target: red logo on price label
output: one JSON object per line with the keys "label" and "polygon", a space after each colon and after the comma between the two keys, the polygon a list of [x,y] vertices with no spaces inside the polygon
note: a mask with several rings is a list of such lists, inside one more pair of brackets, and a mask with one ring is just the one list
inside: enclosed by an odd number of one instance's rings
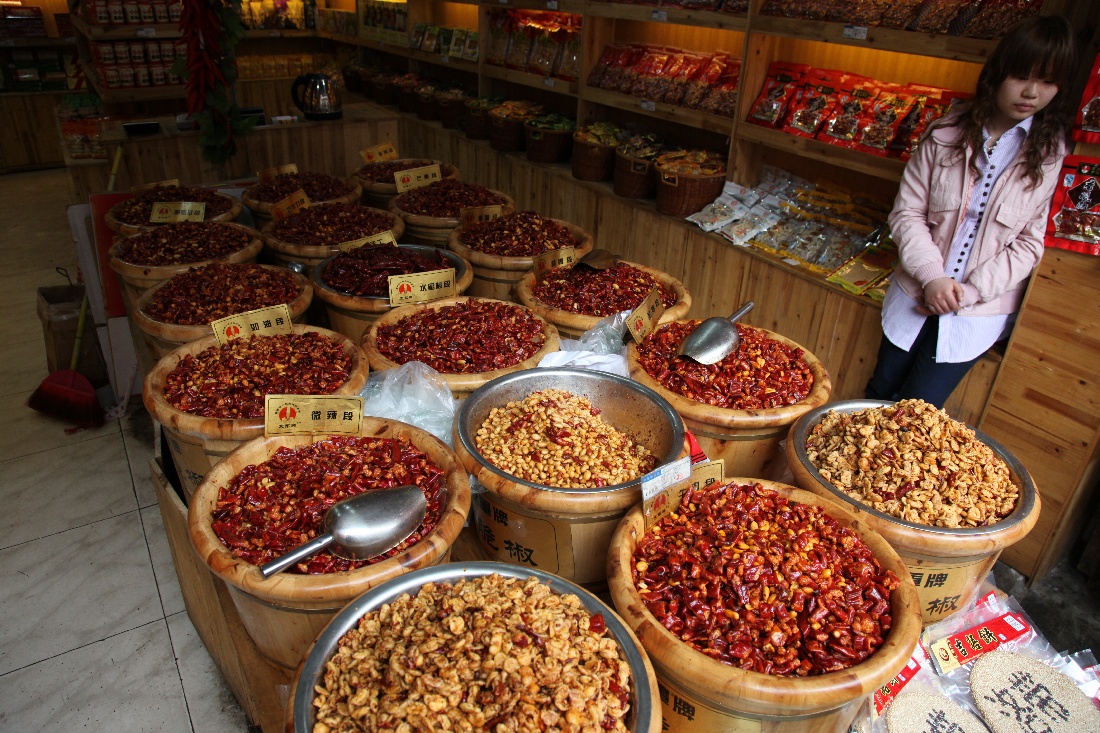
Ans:
{"label": "red logo on price label", "polygon": [[412,292],[412,286],[408,283],[401,283],[398,288],[399,293],[403,294],[407,294]]}
{"label": "red logo on price label", "polygon": [[642,319],[638,318],[640,319],[636,319],[635,323],[635,327],[638,331],[642,329],[644,324],[643,323]]}
{"label": "red logo on price label", "polygon": [[278,415],[280,420],[287,420],[297,418],[297,410],[293,406],[287,405],[280,409]]}
{"label": "red logo on price label", "polygon": [[229,325],[225,330],[225,334],[227,338],[232,338],[238,336],[240,333],[240,327],[236,325]]}
{"label": "red logo on price label", "polygon": [[411,177],[407,175],[403,175],[401,178],[401,182],[404,184],[407,184],[411,182]]}
{"label": "red logo on price label", "polygon": [[170,208],[168,207],[163,207],[163,206],[158,208],[158,213],[161,215],[166,215],[170,212]]}

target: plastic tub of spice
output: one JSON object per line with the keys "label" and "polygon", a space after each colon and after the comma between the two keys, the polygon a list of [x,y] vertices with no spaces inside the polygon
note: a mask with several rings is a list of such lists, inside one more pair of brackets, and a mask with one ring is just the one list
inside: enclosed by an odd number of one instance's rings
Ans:
{"label": "plastic tub of spice", "polygon": [[119,275],[125,304],[132,314],[136,300],[149,289],[193,267],[215,261],[228,262],[255,262],[264,244],[258,231],[232,222],[180,222],[168,224],[124,238],[116,238],[109,251],[109,266]]}
{"label": "plastic tub of spice", "polygon": [[448,248],[470,262],[474,270],[474,281],[469,294],[503,300],[515,300],[514,288],[526,273],[532,270],[536,255],[566,246],[574,246],[578,258],[592,250],[594,242],[591,235],[575,224],[542,216],[533,211],[509,212],[495,220],[464,225],[452,230],[447,243]]}
{"label": "plastic tub of spice", "polygon": [[1038,521],[1041,504],[1029,472],[1007,449],[985,434],[948,417],[947,413],[917,399],[893,403],[852,399],[808,411],[793,425],[787,444],[787,460],[798,484],[811,492],[842,503],[887,540],[903,559],[917,585],[925,624],[940,620],[969,604],[1003,549],[1025,537]]}
{"label": "plastic tub of spice", "polygon": [[422,361],[438,371],[456,399],[463,399],[476,389],[497,377],[517,371],[534,368],[545,355],[559,349],[559,340],[555,327],[523,306],[496,300],[459,296],[417,305],[401,306],[378,318],[363,335],[362,346],[373,369],[377,371],[395,368],[410,361]]}
{"label": "plastic tub of spice", "polygon": [[607,270],[595,270],[581,266],[557,268],[546,273],[541,281],[537,281],[534,272],[528,272],[516,286],[516,294],[520,302],[555,325],[563,337],[578,339],[602,318],[624,311],[632,311],[639,306],[654,287],[661,287],[661,299],[666,309],[657,323],[666,323],[685,317],[692,303],[690,294],[682,283],[666,273],[631,262],[620,261]]}
{"label": "plastic tub of spice", "polygon": [[237,218],[242,209],[241,201],[232,196],[209,188],[181,186],[161,186],[135,194],[132,198],[120,202],[112,207],[105,215],[105,222],[111,230],[128,236],[164,225],[149,222],[155,204],[171,202],[192,202],[205,203],[204,222],[230,222]]}
{"label": "plastic tub of spice", "polygon": [[339,253],[341,244],[376,235],[389,231],[396,241],[404,235],[404,222],[392,212],[361,206],[356,203],[335,203],[310,206],[278,222],[272,221],[265,225],[262,234],[265,244],[276,263],[285,265],[296,262],[310,268]]}
{"label": "plastic tub of spice", "polygon": [[309,200],[311,206],[323,203],[356,203],[362,195],[362,189],[358,182],[322,173],[312,172],[280,174],[268,180],[258,182],[242,191],[241,201],[251,212],[256,226],[261,229],[272,220],[272,209],[282,200],[299,190],[304,191]]}
{"label": "plastic tub of spice", "polygon": [[[465,522],[470,503],[470,487],[450,448],[429,433],[401,422],[365,417],[358,436],[329,435],[260,437],[245,443],[212,469],[189,501],[188,523],[193,547],[215,575],[225,582],[246,631],[266,658],[290,671],[299,665],[319,631],[352,599],[375,586],[409,572],[448,561],[450,548]],[[325,550],[273,577],[263,579],[259,566],[323,533],[323,516],[329,506],[351,495],[408,483],[423,489],[429,504],[425,521],[410,537],[390,551],[368,561],[348,561]]]}
{"label": "plastic tub of spice", "polygon": [[884,539],[841,505],[794,487],[749,478],[697,490],[689,489],[678,514],[667,516],[646,533],[641,507],[632,508],[615,532],[608,559],[609,583],[615,606],[646,649],[662,687],[663,723],[673,732],[756,730],[778,733],[846,732],[868,696],[903,669],[918,641],[921,625],[916,590],[901,559]]}
{"label": "plastic tub of spice", "polygon": [[302,323],[313,296],[313,288],[307,278],[284,268],[266,265],[235,263],[211,263],[182,273],[147,291],[137,300],[131,317],[158,358],[165,356],[180,346],[210,335],[212,321],[235,314],[284,303],[288,305],[294,323]]}
{"label": "plastic tub of spice", "polygon": [[652,390],[632,380],[603,372],[572,368],[537,368],[506,375],[481,386],[462,404],[455,425],[455,450],[464,466],[485,490],[474,497],[475,525],[482,548],[489,556],[524,567],[536,567],[597,590],[606,586],[607,551],[616,527],[629,508],[641,501],[641,477],[650,470],[686,455],[683,422],[669,403]]}
{"label": "plastic tub of spice", "polygon": [[[291,688],[294,733],[316,733],[320,721],[335,731],[359,703],[349,700],[364,690],[367,727],[408,724],[410,713],[428,730],[490,730],[493,719],[509,730],[537,730],[548,724],[566,728],[568,719],[598,730],[656,733],[662,729],[654,671],[632,632],[602,600],[574,584],[542,570],[488,562],[455,563],[414,571],[365,593],[334,618],[312,647]],[[423,656],[417,681],[454,673],[451,699],[425,690],[428,714],[403,702],[410,699],[404,685],[370,685],[355,677],[351,666],[368,668],[381,680],[392,656],[384,651],[404,642],[393,638],[400,628],[376,622],[390,613],[411,618],[415,646],[439,648],[439,654]],[[464,652],[458,641],[480,627],[501,639],[499,656],[486,658],[484,667],[463,666]],[[534,691],[523,688],[524,668],[532,670]],[[490,692],[479,676],[482,672],[499,687]],[[462,698],[475,702],[463,706]]]}
{"label": "plastic tub of spice", "polygon": [[460,225],[461,209],[466,208],[500,205],[505,213],[513,211],[515,207],[513,199],[503,193],[472,183],[445,179],[404,193],[391,200],[389,210],[401,217],[405,224],[405,240],[411,243],[445,247],[452,231]]}
{"label": "plastic tub of spice", "polygon": [[398,193],[394,173],[435,164],[440,166],[442,178],[447,179],[460,180],[460,170],[452,164],[437,160],[427,159],[405,158],[365,164],[352,173],[351,177],[361,185],[363,192],[361,199],[362,204],[383,210],[387,209],[390,202]]}
{"label": "plastic tub of spice", "polygon": [[768,476],[779,445],[796,419],[805,413],[827,402],[832,388],[831,380],[820,361],[796,343],[772,332],[743,324],[737,324],[741,342],[738,350],[714,365],[703,365],[677,354],[679,344],[701,321],[685,320],[663,325],[650,334],[640,345],[632,342],[628,347],[627,357],[632,377],[658,392],[673,405],[710,459],[723,459],[725,476]]}
{"label": "plastic tub of spice", "polygon": [[388,278],[393,275],[413,273],[454,267],[455,271],[455,289],[458,294],[465,293],[473,281],[473,270],[465,260],[452,252],[424,245],[401,244],[396,247],[384,244],[360,247],[324,260],[313,269],[312,279],[317,297],[325,303],[331,327],[359,343],[364,331],[382,315],[393,309],[389,301]]}
{"label": "plastic tub of spice", "polygon": [[143,402],[153,418],[162,424],[187,500],[212,467],[242,443],[264,434],[263,406],[265,394],[324,394],[357,395],[365,383],[370,368],[358,345],[337,332],[310,326],[293,325],[293,334],[237,338],[220,347],[214,335],[189,343],[164,356],[144,379]]}

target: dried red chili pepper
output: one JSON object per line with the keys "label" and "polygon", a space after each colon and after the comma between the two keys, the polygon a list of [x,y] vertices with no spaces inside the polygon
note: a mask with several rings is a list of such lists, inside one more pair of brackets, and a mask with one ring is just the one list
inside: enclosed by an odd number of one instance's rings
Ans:
{"label": "dried red chili pepper", "polygon": [[325,283],[337,291],[359,296],[378,297],[388,297],[389,289],[388,280],[389,276],[415,273],[447,268],[452,265],[438,252],[427,255],[387,244],[362,246],[334,257],[325,268],[322,276]]}
{"label": "dried red chili pepper", "polygon": [[112,207],[115,218],[124,223],[137,226],[148,224],[154,202],[201,202],[206,204],[205,219],[209,220],[230,210],[234,200],[213,190],[198,187],[160,186],[140,193]]}
{"label": "dried red chili pepper", "polygon": [[813,375],[800,350],[770,338],[761,330],[737,323],[741,341],[739,349],[715,364],[704,365],[676,353],[684,338],[698,326],[699,321],[669,323],[653,331],[638,347],[639,362],[646,372],[668,390],[693,400],[728,409],[763,409],[795,404],[807,396],[813,385]]}
{"label": "dried red chili pepper", "polygon": [[158,321],[183,325],[201,325],[231,315],[257,309],[291,302],[301,294],[302,288],[289,270],[272,270],[253,264],[213,263],[175,276],[158,288],[144,309],[148,315]]}
{"label": "dried red chili pepper", "polygon": [[549,251],[577,244],[567,228],[552,219],[544,217],[532,211],[509,212],[492,221],[468,224],[463,229],[460,237],[462,244],[476,251],[500,256],[515,257],[531,257]]}
{"label": "dried red chili pepper", "polygon": [[250,232],[225,223],[204,221],[170,223],[130,237],[119,239],[117,255],[120,260],[132,264],[144,266],[158,266],[196,263],[229,255],[246,247],[254,238]]}
{"label": "dried red chili pepper", "polygon": [[462,208],[507,204],[505,198],[480,185],[448,179],[444,179],[431,184],[404,193],[394,198],[394,203],[401,211],[412,214],[441,218],[455,218],[459,216]]}
{"label": "dried red chili pepper", "polygon": [[892,625],[890,593],[901,584],[893,571],[884,569],[860,537],[815,506],[791,502],[759,484],[743,485],[731,483],[686,492],[679,512],[664,518],[640,539],[633,556],[632,577],[647,609],[671,632],[694,648],[723,663],[757,672],[785,676],[808,676],[841,670],[863,661],[882,645]]}
{"label": "dried red chili pepper", "polygon": [[676,295],[650,274],[630,265],[620,262],[605,270],[595,270],[585,267],[557,268],[546,273],[541,281],[532,288],[532,294],[542,302],[556,308],[583,315],[604,317],[637,308],[655,285],[661,289],[661,300],[665,307],[672,307],[676,302]]}
{"label": "dried red chili pepper", "polygon": [[236,557],[259,566],[324,533],[323,521],[326,510],[339,501],[368,491],[415,483],[424,493],[429,503],[425,520],[410,537],[388,552],[365,561],[346,560],[325,550],[290,568],[287,572],[314,574],[352,570],[398,555],[428,535],[438,524],[446,504],[447,492],[444,472],[423,453],[403,439],[387,439],[360,437],[332,437],[298,449],[283,447],[264,463],[246,466],[229,484],[221,489],[212,516],[212,530]]}
{"label": "dried red chili pepper", "polygon": [[360,178],[375,183],[395,184],[395,173],[411,169],[432,165],[433,161],[425,159],[402,159],[393,161],[383,161],[366,164],[358,169],[354,174]]}
{"label": "dried red chili pepper", "polygon": [[394,225],[393,218],[387,213],[354,203],[328,203],[309,206],[275,224],[272,234],[279,241],[302,246],[312,246],[331,247],[391,230]]}
{"label": "dried red chili pepper", "polygon": [[475,299],[470,299],[464,302],[435,309],[426,309],[404,318],[394,324],[378,327],[376,342],[379,351],[390,360],[403,364],[412,361],[420,361],[443,373],[479,373],[512,366],[530,358],[546,343],[542,322],[525,307],[506,303]]}
{"label": "dried red chili pepper", "polygon": [[325,202],[347,195],[355,189],[354,185],[346,180],[326,174],[313,172],[279,174],[271,179],[254,184],[244,191],[247,196],[256,201],[275,204],[301,188],[312,202]]}

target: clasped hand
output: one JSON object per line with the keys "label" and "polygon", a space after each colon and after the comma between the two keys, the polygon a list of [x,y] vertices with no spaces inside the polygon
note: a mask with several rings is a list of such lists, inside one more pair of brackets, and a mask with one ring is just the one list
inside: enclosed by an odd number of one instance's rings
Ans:
{"label": "clasped hand", "polygon": [[949,313],[956,313],[961,309],[964,293],[962,285],[952,278],[942,277],[931,281],[924,288],[924,305],[917,309],[929,314],[942,315]]}

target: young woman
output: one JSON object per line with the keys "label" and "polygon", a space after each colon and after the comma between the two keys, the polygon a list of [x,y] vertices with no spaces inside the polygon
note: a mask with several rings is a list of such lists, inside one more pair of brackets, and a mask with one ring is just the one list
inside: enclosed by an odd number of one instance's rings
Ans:
{"label": "young woman", "polygon": [[1002,336],[1019,307],[1029,277],[1042,256],[1044,227],[1059,168],[1066,153],[1066,131],[1073,112],[1066,86],[1077,62],[1074,37],[1067,20],[1053,16],[1038,16],[1021,22],[1002,39],[980,73],[976,94],[964,107],[935,124],[907,165],[889,222],[902,261],[883,302],[883,336],[875,369],[865,391],[868,398],[885,400],[920,398],[940,407],[979,357]]}

